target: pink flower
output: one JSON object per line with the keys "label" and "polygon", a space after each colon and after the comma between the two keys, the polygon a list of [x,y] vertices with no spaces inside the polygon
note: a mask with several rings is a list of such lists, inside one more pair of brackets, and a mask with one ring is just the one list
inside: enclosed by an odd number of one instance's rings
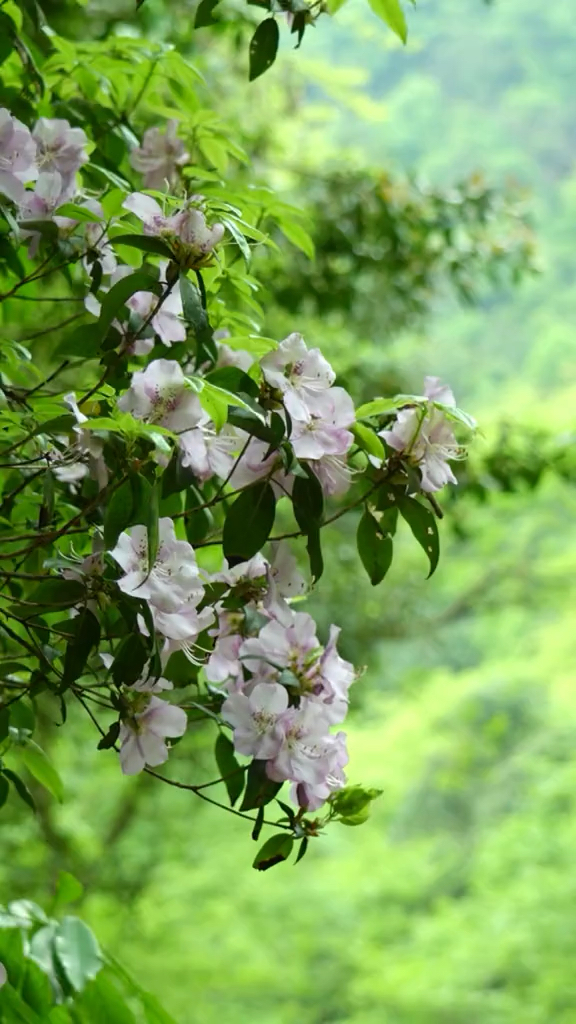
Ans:
{"label": "pink flower", "polygon": [[321,459],[326,455],[344,455],[353,444],[353,435],[348,428],[354,423],[355,413],[353,402],[349,395],[343,388],[333,387],[315,396],[314,411],[305,419],[294,419],[292,433],[290,439],[297,458],[317,460]]}
{"label": "pink flower", "polygon": [[325,455],[319,460],[309,460],[310,465],[321,484],[324,495],[340,497],[346,493],[350,486],[352,478],[352,473],[345,456],[337,455]]}
{"label": "pink flower", "polygon": [[267,382],[282,393],[285,406],[292,417],[306,421],[317,406],[318,396],[331,387],[335,378],[334,371],[318,349],[308,349],[301,335],[294,332],[281,342],[276,350],[265,355],[260,361],[263,373]]}
{"label": "pink flower", "polygon": [[25,225],[26,220],[48,220],[52,218],[55,210],[64,202],[67,197],[65,193],[63,179],[58,171],[47,171],[40,174],[34,190],[25,192],[19,207],[19,216],[21,220],[21,237],[30,239],[28,255],[32,258],[36,255],[41,237],[40,232],[26,230]]}
{"label": "pink flower", "polygon": [[449,387],[441,384],[437,377],[425,377],[425,396],[430,400],[427,406],[412,406],[399,410],[394,423],[390,429],[382,430],[380,434],[390,447],[401,453],[409,462],[420,469],[422,490],[433,493],[448,483],[456,484],[457,480],[448,462],[461,456],[461,449],[457,442],[452,429],[443,411],[435,407],[431,402],[439,401],[448,406],[455,406],[454,397]]}
{"label": "pink flower", "polygon": [[258,683],[249,696],[243,693],[233,693],[224,702],[221,713],[223,719],[234,728],[234,748],[240,753],[262,759],[268,759],[279,752],[281,739],[278,729],[279,719],[288,707],[288,694],[283,686],[273,683]]}
{"label": "pink flower", "polygon": [[178,121],[171,119],[166,124],[165,130],[162,134],[158,127],[152,127],[144,133],[141,147],[134,148],[130,155],[130,162],[133,168],[144,176],[144,187],[149,189],[160,190],[174,183],[177,178],[177,169],[189,160],[189,155],[186,151],[183,143],[177,136]]}
{"label": "pink flower", "polygon": [[35,125],[32,134],[37,146],[37,161],[41,172],[58,172],[62,178],[62,192],[73,194],[75,174],[88,159],[85,147],[89,141],[83,129],[70,127],[68,120],[40,118]]}
{"label": "pink flower", "polygon": [[198,590],[194,590],[186,602],[175,611],[168,612],[151,605],[151,611],[156,631],[166,640],[162,652],[162,661],[165,665],[172,653],[181,650],[193,664],[203,664],[203,651],[199,650],[196,644],[199,634],[208,628],[214,622],[215,614],[212,607],[206,607],[198,612],[197,606],[204,597],[204,590],[201,584]]}
{"label": "pink flower", "polygon": [[203,418],[204,414],[197,395],[189,387],[179,364],[172,360],[159,359],[149,363],[145,370],[134,372],[129,390],[118,401],[118,407],[123,411],[132,413],[135,418],[158,424],[176,432],[183,432],[196,426]]}
{"label": "pink flower", "polygon": [[340,732],[334,736],[329,737],[329,743],[324,753],[326,774],[323,780],[317,783],[295,782],[291,788],[291,798],[299,805],[309,811],[317,810],[328,798],[331,794],[344,786],[346,782],[346,777],[343,771],[349,760],[346,744],[346,733]]}
{"label": "pink flower", "polygon": [[314,787],[325,785],[327,780],[331,776],[335,766],[335,751],[338,751],[337,739],[328,732],[328,724],[322,705],[304,699],[299,707],[291,708],[282,715],[277,724],[280,735],[280,742],[278,751],[268,759],[267,775],[276,782],[291,781]]}
{"label": "pink flower", "polygon": [[[165,216],[159,204],[152,198],[142,193],[132,193],[123,203],[124,208],[135,214],[142,222],[145,234],[161,236],[173,250],[175,259],[182,265],[189,267],[202,266],[216,245],[222,240],[225,230],[223,225],[217,224],[210,228],[201,209],[193,205],[189,205],[170,216]],[[198,202],[201,197],[194,197]]]}
{"label": "pink flower", "polygon": [[[244,371],[248,371],[255,361],[253,356],[248,351],[241,349],[233,349],[219,340],[217,335],[224,334],[224,332],[215,331],[213,337],[215,339],[218,356],[216,364],[216,368],[231,366],[238,367]],[[229,336],[229,332],[226,332],[224,336]]]}
{"label": "pink flower", "polygon": [[177,612],[193,593],[200,589],[199,572],[193,548],[187,542],[176,540],[173,521],[166,517],[159,519],[159,543],[155,561],[150,572],[148,568],[148,540],[146,526],[138,525],[121,534],[111,554],[126,574],[118,581],[118,586],[124,593],[148,601],[161,612]]}
{"label": "pink flower", "polygon": [[38,170],[36,164],[36,145],[28,128],[11,114],[6,108],[0,108],[0,192],[16,203],[20,203],[25,195],[24,184],[36,179],[38,175]]}
{"label": "pink flower", "polygon": [[186,730],[187,720],[185,711],[152,695],[144,710],[136,713],[123,721],[120,727],[120,760],[123,773],[127,775],[139,774],[146,765],[155,766],[163,763],[167,760],[169,752],[165,741],[167,737],[176,738],[182,736]]}
{"label": "pink flower", "polygon": [[182,465],[191,469],[202,483],[216,476],[223,480],[228,477],[241,446],[238,433],[233,426],[225,425],[218,433],[208,415],[204,412],[197,426],[181,434],[179,438],[179,447],[181,452]]}
{"label": "pink flower", "polygon": [[291,618],[287,623],[272,620],[262,627],[257,637],[245,639],[239,655],[249,671],[261,675],[274,675],[287,668],[297,678],[303,690],[307,689],[310,676],[314,674],[315,666],[321,650],[316,634],[316,623],[307,613],[295,613],[288,609]]}

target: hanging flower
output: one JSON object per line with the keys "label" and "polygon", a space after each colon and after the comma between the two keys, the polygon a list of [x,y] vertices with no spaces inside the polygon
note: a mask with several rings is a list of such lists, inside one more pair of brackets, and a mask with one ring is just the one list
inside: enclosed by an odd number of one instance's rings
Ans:
{"label": "hanging flower", "polygon": [[135,711],[131,716],[124,719],[120,727],[120,760],[123,774],[130,775],[138,774],[148,765],[153,767],[162,764],[168,759],[169,753],[165,738],[177,738],[183,736],[187,726],[187,717],[184,710],[168,703],[155,696],[151,696],[143,711]]}

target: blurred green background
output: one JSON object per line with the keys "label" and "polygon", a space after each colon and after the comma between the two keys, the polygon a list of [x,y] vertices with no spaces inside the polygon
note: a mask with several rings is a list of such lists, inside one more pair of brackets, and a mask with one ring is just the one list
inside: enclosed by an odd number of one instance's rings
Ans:
{"label": "blurred green background", "polygon": [[[87,886],[80,912],[103,941],[183,1024],[570,1024],[576,1021],[576,754],[575,672],[576,462],[572,452],[575,402],[576,20],[569,4],[524,0],[422,0],[409,12],[410,40],[406,50],[355,0],[310,30],[297,54],[285,48],[276,67],[253,85],[247,84],[243,13],[224,30],[192,35],[190,6],[149,0],[141,13],[148,31],[191,51],[216,94],[215,107],[240,125],[252,163],[238,174],[266,181],[306,208],[319,252],[314,266],[295,250],[260,258],[258,272],[269,289],[268,335],[297,330],[323,349],[357,399],[401,388],[418,392],[424,372],[444,377],[483,428],[458,496],[447,497],[441,566],[429,582],[422,553],[405,537],[385,584],[372,590],[354,555],[354,524],[332,531],[323,586],[308,604],[325,629],[332,620],[343,626],[343,654],[367,668],[355,688],[350,724],[350,781],[383,788],[369,823],[355,830],[334,825],[296,869],[285,864],[264,875],[252,871],[244,824],[146,777],[121,778],[113,755],[99,754],[80,720],[61,738],[46,716],[46,743],[69,788],[61,808],[41,798],[37,821],[13,806],[3,825],[2,892],[46,903],[59,868],[73,872]],[[131,6],[97,4],[78,15],[94,34],[135,31]],[[210,737],[201,730],[179,755],[182,774],[210,777]],[[386,204],[372,209],[375,190]]]}

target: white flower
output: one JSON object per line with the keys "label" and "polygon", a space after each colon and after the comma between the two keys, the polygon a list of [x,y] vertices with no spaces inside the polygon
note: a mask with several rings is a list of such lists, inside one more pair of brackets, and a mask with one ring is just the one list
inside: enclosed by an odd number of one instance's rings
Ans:
{"label": "white flower", "polygon": [[339,497],[346,493],[350,486],[352,478],[352,473],[345,456],[325,454],[320,460],[309,460],[310,465],[321,484],[324,495]]}
{"label": "white flower", "polygon": [[25,195],[24,184],[36,179],[38,175],[38,170],[36,164],[36,145],[28,128],[16,118],[5,108],[0,108],[0,192],[16,203],[20,203]]}
{"label": "white flower", "polygon": [[334,766],[334,754],[337,739],[328,732],[329,724],[321,704],[303,699],[298,707],[287,710],[278,721],[277,728],[281,733],[279,749],[268,761],[267,773],[270,778],[278,782],[289,781],[306,784],[313,787],[325,784],[332,773]]}
{"label": "white flower", "polygon": [[194,427],[205,417],[197,395],[187,384],[186,379],[179,364],[172,360],[159,359],[152,362],[142,371],[138,371],[133,374],[130,388],[118,401],[118,407],[123,411],[131,412],[135,418],[158,424],[176,432],[182,432]]}
{"label": "white flower", "polygon": [[155,561],[150,572],[148,568],[148,543],[146,526],[138,525],[121,534],[111,555],[126,573],[118,582],[119,588],[125,593],[148,601],[160,611],[177,612],[193,593],[199,589],[199,572],[193,548],[187,542],[176,540],[173,521],[166,517],[159,520],[159,543]]}
{"label": "white flower", "polygon": [[[34,191],[25,192],[19,206],[19,216],[24,222],[28,219],[37,220],[46,220],[51,219],[55,211],[68,197],[65,190],[62,177],[58,171],[44,171],[39,176]],[[28,255],[32,258],[36,255],[41,237],[40,232],[25,230],[25,222],[21,227],[22,239],[30,238]]]}
{"label": "white flower", "polygon": [[[63,396],[63,403],[68,407],[75,417],[78,425],[73,428],[77,438],[77,460],[71,465],[56,469],[54,474],[62,481],[73,482],[79,480],[89,473],[97,481],[100,491],[108,484],[108,471],[103,455],[103,442],[94,436],[91,431],[83,429],[81,425],[87,421],[87,417],[79,409],[74,392]],[[79,460],[83,457],[87,458],[88,466]]]}
{"label": "white flower", "polygon": [[335,376],[334,371],[318,349],[308,349],[301,335],[294,332],[281,342],[276,350],[266,354],[260,361],[265,380],[273,387],[282,392],[284,404],[290,415],[298,419],[307,420],[311,412],[316,409],[318,396],[332,386]]}
{"label": "white flower", "polygon": [[203,483],[215,475],[223,480],[227,478],[234,464],[235,459],[241,447],[238,431],[232,426],[226,424],[218,433],[208,414],[204,412],[196,427],[181,434],[179,438],[182,465],[191,469],[197,478]]}
{"label": "white flower", "polygon": [[316,624],[309,614],[303,613],[294,613],[286,606],[292,619],[286,621],[272,620],[262,627],[257,637],[245,639],[239,655],[250,672],[261,674],[270,674],[287,669],[294,674],[306,690],[310,672],[313,671],[321,650],[316,634]]}
{"label": "white flower", "polygon": [[[178,259],[183,258],[187,266],[200,265],[222,239],[225,230],[223,224],[215,224],[210,229],[201,209],[194,205],[190,205],[167,217],[157,202],[143,193],[132,193],[123,203],[124,208],[135,214],[142,222],[145,234],[155,235],[165,238],[168,244],[173,246]],[[193,197],[197,202],[201,197]]]}
{"label": "white flower", "polygon": [[288,694],[283,686],[273,683],[258,683],[249,696],[243,693],[233,693],[224,702],[221,713],[223,719],[234,727],[234,748],[240,753],[253,756],[260,759],[267,759],[274,756],[280,749],[281,738],[278,732],[278,721],[288,706]]}
{"label": "white flower", "polygon": [[34,128],[32,134],[37,146],[37,162],[41,172],[57,172],[62,176],[63,192],[74,191],[74,180],[76,173],[82,165],[88,161],[88,156],[84,149],[89,141],[83,129],[71,127],[68,121],[63,119],[40,118]]}
{"label": "white flower", "polygon": [[403,454],[408,461],[420,469],[422,490],[432,493],[442,488],[446,483],[458,483],[448,461],[461,458],[461,448],[458,444],[452,429],[443,411],[435,407],[431,402],[439,401],[448,406],[455,406],[454,397],[449,387],[443,384],[435,377],[425,377],[425,395],[429,400],[429,405],[404,408],[398,412],[394,423],[390,429],[382,430],[380,434],[390,447]]}
{"label": "white flower", "polygon": [[[216,368],[229,367],[227,366],[238,367],[246,373],[254,363],[254,358],[252,354],[245,350],[241,349],[234,349],[223,343],[218,340],[218,335],[225,332],[214,331],[213,340],[216,342],[217,356]],[[228,336],[230,332],[226,332],[224,336]]]}
{"label": "white flower", "polygon": [[305,419],[294,419],[290,439],[296,456],[303,459],[320,460],[326,455],[344,455],[353,444],[353,435],[348,428],[354,423],[355,415],[354,405],[350,396],[343,388],[333,387],[316,396],[313,412]]}
{"label": "white flower", "polygon": [[165,639],[162,655],[162,661],[165,665],[173,652],[181,650],[190,661],[195,664],[202,664],[204,659],[200,656],[205,652],[198,650],[196,643],[198,636],[214,622],[215,614],[213,608],[208,606],[198,612],[197,607],[204,595],[204,589],[193,592],[190,598],[177,611],[166,612],[151,605],[151,611],[156,631]]}
{"label": "white flower", "polygon": [[187,718],[184,710],[152,696],[144,710],[133,714],[130,718],[124,720],[120,727],[120,757],[122,772],[127,775],[139,774],[146,765],[155,766],[163,763],[167,760],[169,752],[165,741],[167,737],[176,738],[183,735],[187,726]]}
{"label": "white flower", "polygon": [[324,768],[326,773],[323,781],[314,783],[296,782],[291,788],[291,797],[296,803],[310,811],[317,810],[331,794],[345,785],[346,777],[343,770],[349,759],[346,744],[346,733],[340,732],[334,736],[330,736],[328,746],[324,752]]}
{"label": "white flower", "polygon": [[177,136],[178,121],[171,119],[166,124],[165,130],[162,134],[157,126],[147,130],[143,136],[142,146],[134,148],[130,155],[130,162],[133,168],[144,176],[144,186],[149,189],[160,190],[174,183],[177,177],[177,169],[188,161],[189,155],[186,151],[183,143]]}

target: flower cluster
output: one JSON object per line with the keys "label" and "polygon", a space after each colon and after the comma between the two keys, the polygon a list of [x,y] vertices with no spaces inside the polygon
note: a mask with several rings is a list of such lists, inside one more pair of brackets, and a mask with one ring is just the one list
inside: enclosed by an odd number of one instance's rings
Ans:
{"label": "flower cluster", "polygon": [[[125,574],[117,581],[122,592],[147,601],[157,635],[163,639],[161,660],[165,666],[172,653],[181,649],[194,661],[200,652],[196,646],[200,633],[207,629],[213,646],[204,666],[206,680],[225,694],[221,718],[233,727],[235,749],[241,754],[265,761],[270,780],[293,783],[292,796],[301,807],[315,809],[346,782],[343,769],[348,760],[344,732],[331,733],[331,727],[342,723],[348,709],[348,690],[355,677],[354,668],[339,656],[336,646],[339,630],[332,626],[326,648],[318,642],[314,620],[306,613],[294,611],[288,601],[307,589],[288,550],[279,546],[270,564],[261,554],[231,569],[225,564],[220,573],[201,575],[192,546],[176,538],[172,520],[163,517],[159,522],[159,545],[153,564],[149,566],[147,530],[140,525],[121,535],[111,554]],[[186,727],[185,713],[154,695],[170,685],[164,680],[145,679],[129,688],[128,711],[123,715],[120,754],[123,771],[130,774],[164,761],[168,754],[164,737],[181,736]],[[199,608],[205,597],[205,584],[219,584],[222,593],[215,605]]]}
{"label": "flower cluster", "polygon": [[420,469],[422,491],[429,492],[439,491],[446,483],[458,484],[449,462],[462,458],[463,450],[458,443],[445,413],[438,405],[454,410],[456,403],[452,390],[437,377],[427,376],[424,382],[424,397],[429,400],[426,404],[402,408],[397,414],[393,426],[380,432],[381,437],[410,464]]}
{"label": "flower cluster", "polygon": [[224,226],[218,223],[209,228],[202,209],[203,197],[196,195],[191,197],[183,207],[170,215],[165,214],[157,201],[144,193],[132,193],[123,203],[124,208],[135,215],[142,223],[144,234],[160,237],[167,243],[171,250],[175,261],[184,269],[199,268],[210,262],[212,252],[224,235]]}

